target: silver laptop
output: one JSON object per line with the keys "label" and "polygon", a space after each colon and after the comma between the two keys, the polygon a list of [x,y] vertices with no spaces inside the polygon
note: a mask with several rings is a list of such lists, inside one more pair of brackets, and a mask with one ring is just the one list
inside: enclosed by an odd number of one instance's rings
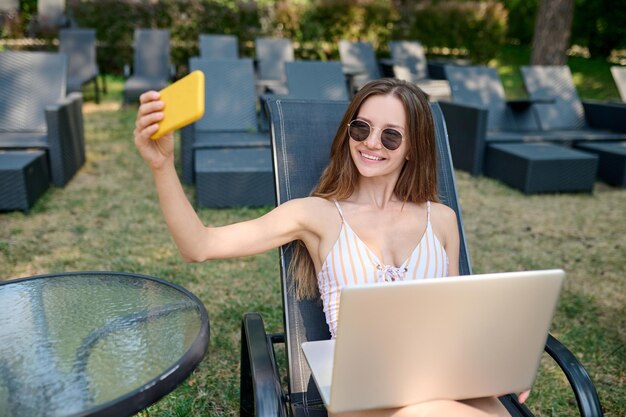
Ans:
{"label": "silver laptop", "polygon": [[438,399],[456,400],[518,393],[530,388],[534,381],[565,275],[562,270],[535,271],[499,273],[381,284],[348,286],[342,290],[336,340],[304,342],[302,348],[323,401],[330,411],[337,412],[397,407]]}

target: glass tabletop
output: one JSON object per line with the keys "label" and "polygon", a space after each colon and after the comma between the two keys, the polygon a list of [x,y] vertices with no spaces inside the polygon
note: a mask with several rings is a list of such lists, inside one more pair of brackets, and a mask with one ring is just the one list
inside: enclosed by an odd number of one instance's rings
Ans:
{"label": "glass tabletop", "polygon": [[9,417],[24,416],[131,415],[153,403],[172,390],[190,374],[204,356],[209,340],[208,317],[203,305],[195,296],[184,289],[166,281],[142,275],[110,272],[85,272],[48,275],[0,282],[0,415]]}

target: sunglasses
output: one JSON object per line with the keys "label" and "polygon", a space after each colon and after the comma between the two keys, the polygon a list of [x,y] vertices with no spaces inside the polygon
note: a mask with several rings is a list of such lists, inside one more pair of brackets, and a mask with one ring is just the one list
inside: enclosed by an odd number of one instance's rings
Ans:
{"label": "sunglasses", "polygon": [[[374,129],[368,122],[357,119],[348,124],[348,133],[350,138],[358,142],[362,142],[368,138]],[[391,128],[386,128],[381,131],[380,139],[383,146],[389,150],[396,150],[401,145],[403,138],[402,133],[395,129]]]}

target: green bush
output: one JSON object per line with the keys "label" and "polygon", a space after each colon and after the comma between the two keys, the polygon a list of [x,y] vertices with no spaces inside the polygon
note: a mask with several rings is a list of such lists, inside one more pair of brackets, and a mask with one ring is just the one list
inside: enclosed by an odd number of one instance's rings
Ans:
{"label": "green bush", "polygon": [[299,41],[304,45],[308,45],[308,49],[315,51],[320,55],[320,59],[339,59],[338,44],[340,40],[365,41],[371,42],[375,50],[381,53],[386,53],[388,42],[391,38],[393,22],[397,20],[397,12],[388,4],[377,2],[363,6],[359,5],[358,2],[336,2],[328,1],[309,8],[302,13],[301,20]]}
{"label": "green bush", "polygon": [[466,2],[452,1],[422,1],[409,6],[400,12],[402,19],[395,24],[394,39],[417,39],[430,48],[455,48],[465,50],[469,56],[474,62],[485,63],[494,58],[504,43],[507,27],[507,12],[501,3],[493,1],[470,1]]}
{"label": "green bush", "polygon": [[[575,44],[587,47],[592,57],[608,57],[613,49],[626,48],[626,9],[623,5],[623,0],[575,0],[574,15],[572,26],[571,44]],[[522,44],[531,45],[533,37],[535,21],[539,0],[502,0],[509,12],[509,28],[507,36],[510,41]]]}
{"label": "green bush", "polygon": [[27,26],[37,8],[37,0],[20,0],[18,10],[0,10],[0,39],[10,38],[22,38],[27,35]]}
{"label": "green bush", "polygon": [[591,56],[596,57],[608,57],[613,49],[626,48],[626,9],[623,0],[575,0],[574,19],[572,31],[572,43],[588,47]]}
{"label": "green bush", "polygon": [[21,36],[22,31],[21,26],[21,20],[20,15],[16,13],[12,13],[4,12],[0,11],[0,39],[2,39]]}
{"label": "green bush", "polygon": [[141,27],[143,22],[138,3],[128,3],[122,0],[103,0],[98,2],[82,1],[73,1],[68,5],[71,11],[72,16],[81,27],[87,27],[96,29],[98,63],[101,71],[109,73],[121,73],[123,66],[132,63],[133,26]]}
{"label": "green bush", "polygon": [[508,10],[509,20],[507,35],[507,39],[513,43],[525,45],[531,45],[533,37],[536,16],[539,0],[503,0],[503,3]]}
{"label": "green bush", "polygon": [[68,2],[69,12],[80,27],[96,28],[98,44],[98,60],[101,69],[106,72],[120,74],[125,64],[132,64],[133,44],[133,33],[135,28],[167,28],[170,32],[172,61],[181,74],[186,72],[188,59],[198,54],[198,38],[201,33],[221,33],[232,34],[238,37],[243,52],[258,33],[258,25],[259,19],[257,7],[252,3],[235,7],[230,1],[210,0],[161,0],[157,2],[129,2],[125,0],[72,0]]}
{"label": "green bush", "polygon": [[338,59],[338,43],[340,39],[370,41],[381,57],[388,53],[388,41],[392,39],[416,39],[428,47],[457,48],[477,62],[486,62],[495,57],[504,40],[507,21],[506,11],[499,2],[491,1],[452,1],[422,0],[411,2],[397,2],[386,0],[278,0],[248,1],[226,0],[67,0],[67,12],[79,26],[96,28],[98,43],[98,59],[101,71],[120,75],[124,66],[132,63],[133,45],[133,32],[135,28],[166,28],[170,31],[172,60],[181,75],[186,73],[188,58],[198,54],[198,36],[203,33],[222,33],[235,35],[239,39],[241,56],[254,57],[254,39],[258,36],[289,37],[294,42],[296,59]]}

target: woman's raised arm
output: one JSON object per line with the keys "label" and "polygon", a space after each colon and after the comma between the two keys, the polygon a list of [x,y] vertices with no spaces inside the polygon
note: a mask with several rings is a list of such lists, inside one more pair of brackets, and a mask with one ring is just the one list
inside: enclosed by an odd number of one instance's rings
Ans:
{"label": "woman's raised arm", "polygon": [[185,194],[175,169],[173,150],[173,134],[168,134],[155,141],[149,138],[158,128],[158,123],[163,117],[163,103],[159,100],[159,92],[151,91],[141,95],[134,135],[135,145],[151,170],[158,194],[161,208],[168,228],[183,258],[190,262],[198,262],[210,259],[228,258],[256,254],[307,236],[306,223],[307,207],[311,202],[306,199],[297,200],[281,205],[260,218],[248,221],[220,227],[206,227],[200,219]]}

